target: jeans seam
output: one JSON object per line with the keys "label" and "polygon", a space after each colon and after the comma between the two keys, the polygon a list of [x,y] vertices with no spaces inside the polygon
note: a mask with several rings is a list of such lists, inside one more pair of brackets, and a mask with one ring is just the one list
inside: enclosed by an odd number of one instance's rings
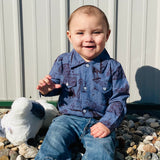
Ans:
{"label": "jeans seam", "polygon": [[80,139],[85,136],[86,133],[86,129],[87,130],[89,125],[91,122],[91,118],[89,118],[89,120],[87,124],[86,124],[80,137]]}

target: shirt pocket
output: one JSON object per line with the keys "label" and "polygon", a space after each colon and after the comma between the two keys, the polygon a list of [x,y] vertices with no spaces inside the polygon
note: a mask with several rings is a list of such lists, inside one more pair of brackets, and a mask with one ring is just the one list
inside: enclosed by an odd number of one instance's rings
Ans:
{"label": "shirt pocket", "polygon": [[63,84],[65,87],[69,89],[74,87],[77,86],[77,78],[75,77],[66,77],[68,78],[64,79]]}
{"label": "shirt pocket", "polygon": [[112,85],[111,85],[108,83],[99,83],[95,84],[95,91],[94,89],[95,94],[94,94],[96,98],[98,103],[102,105],[106,105],[108,102],[108,101],[112,94]]}
{"label": "shirt pocket", "polygon": [[62,92],[63,98],[65,97],[66,98],[72,97],[75,97],[75,91],[77,84],[77,78],[75,77],[66,77],[68,78],[64,79],[62,86],[63,90],[63,94]]}

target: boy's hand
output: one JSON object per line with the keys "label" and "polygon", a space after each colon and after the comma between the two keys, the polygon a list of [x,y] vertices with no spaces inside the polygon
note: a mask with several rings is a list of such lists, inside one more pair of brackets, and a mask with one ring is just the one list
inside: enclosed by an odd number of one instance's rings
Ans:
{"label": "boy's hand", "polygon": [[90,128],[91,132],[91,135],[95,138],[103,138],[109,135],[110,133],[110,129],[107,128],[103,123],[99,122],[97,123]]}
{"label": "boy's hand", "polygon": [[37,88],[41,93],[41,94],[45,95],[54,89],[62,88],[61,87],[61,85],[59,84],[54,84],[51,79],[51,76],[50,75],[46,75],[48,76],[44,76],[46,77],[40,80],[38,85]]}

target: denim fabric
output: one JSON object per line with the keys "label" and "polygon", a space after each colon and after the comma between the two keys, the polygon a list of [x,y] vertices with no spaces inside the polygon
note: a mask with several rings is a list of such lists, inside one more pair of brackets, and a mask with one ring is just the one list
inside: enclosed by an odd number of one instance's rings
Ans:
{"label": "denim fabric", "polygon": [[85,62],[83,58],[73,49],[71,52],[60,55],[55,62],[51,70],[50,75],[52,77],[52,81],[55,83],[61,84],[62,88],[54,90],[45,96],[53,96],[58,94],[60,95],[58,103],[58,108],[61,114],[65,114],[74,115],[82,117],[91,118],[99,118],[99,121],[109,128],[111,131],[118,127],[124,117],[126,113],[126,100],[129,95],[129,88],[127,80],[121,65],[116,61],[111,58],[105,49],[99,56],[89,62]]}
{"label": "denim fabric", "polygon": [[35,159],[36,160],[71,160],[71,154],[70,145],[80,139],[86,151],[85,152],[82,158],[82,160],[114,160],[115,144],[115,133],[114,131],[108,136],[104,138],[95,138],[90,135],[90,127],[96,123],[98,121],[92,118],[88,118],[73,116],[66,115],[62,115],[54,119],[49,129],[42,145]]}

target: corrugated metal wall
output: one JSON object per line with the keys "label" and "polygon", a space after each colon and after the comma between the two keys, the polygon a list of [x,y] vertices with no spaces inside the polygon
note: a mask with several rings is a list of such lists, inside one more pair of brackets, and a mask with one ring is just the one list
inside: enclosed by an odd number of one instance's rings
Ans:
{"label": "corrugated metal wall", "polygon": [[127,75],[130,85],[130,102],[136,102],[134,101],[145,103],[160,103],[160,82],[159,84],[160,78],[160,0],[140,0],[142,1],[136,0],[118,0],[118,8],[117,39],[117,58],[123,65]]}
{"label": "corrugated metal wall", "polygon": [[[68,17],[73,10],[82,5],[89,4],[95,5],[101,8],[106,14],[110,23],[111,29],[111,36],[106,46],[111,56],[120,61],[125,71],[130,84],[130,91],[131,95],[128,102],[139,101],[145,103],[160,103],[160,87],[159,83],[160,75],[160,57],[159,53],[160,49],[160,1],[158,0],[100,0],[6,0],[0,0],[0,83],[0,100],[13,100],[18,97],[23,96],[38,99],[38,93],[36,89],[39,80],[49,72],[54,61],[57,56],[62,53],[68,51],[72,48],[69,44],[66,35]],[[56,98],[52,98],[53,101]]]}

